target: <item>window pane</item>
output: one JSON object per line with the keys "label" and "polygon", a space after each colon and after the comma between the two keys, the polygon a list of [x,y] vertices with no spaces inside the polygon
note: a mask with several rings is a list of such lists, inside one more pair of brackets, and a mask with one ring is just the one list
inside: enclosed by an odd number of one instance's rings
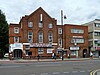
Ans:
{"label": "window pane", "polygon": [[42,48],[38,48],[38,54],[43,54],[44,53],[44,49]]}
{"label": "window pane", "polygon": [[48,38],[49,42],[53,42],[53,36],[52,32],[49,32],[48,34]]}
{"label": "window pane", "polygon": [[58,28],[58,34],[62,34],[62,28]]}
{"label": "window pane", "polygon": [[71,33],[84,33],[84,30],[78,29],[71,29]]}
{"label": "window pane", "polygon": [[43,43],[43,33],[40,31],[38,34],[38,39],[39,43]]}
{"label": "window pane", "polygon": [[14,37],[14,42],[19,42],[19,37]]}
{"label": "window pane", "polygon": [[14,33],[19,33],[19,28],[17,27],[14,28]]}
{"label": "window pane", "polygon": [[53,26],[51,22],[48,26],[49,28],[53,28]]}
{"label": "window pane", "polygon": [[28,27],[32,27],[33,25],[33,23],[32,22],[28,22]]}

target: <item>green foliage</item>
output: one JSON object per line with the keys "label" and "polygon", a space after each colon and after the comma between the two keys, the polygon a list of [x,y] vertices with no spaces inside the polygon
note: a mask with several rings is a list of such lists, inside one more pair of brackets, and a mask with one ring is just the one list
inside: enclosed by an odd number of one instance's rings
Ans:
{"label": "green foliage", "polygon": [[8,31],[9,33],[8,28],[8,24],[6,20],[5,14],[0,10],[0,52],[5,52],[3,53],[8,52],[8,50],[9,38]]}

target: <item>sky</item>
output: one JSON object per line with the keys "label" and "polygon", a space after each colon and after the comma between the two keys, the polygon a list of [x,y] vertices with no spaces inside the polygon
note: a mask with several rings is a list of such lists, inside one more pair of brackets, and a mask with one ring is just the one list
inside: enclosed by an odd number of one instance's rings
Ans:
{"label": "sky", "polygon": [[100,19],[100,0],[0,0],[0,8],[3,12],[4,14],[5,12],[7,22],[10,23],[16,23],[18,24],[20,20],[21,17],[27,15],[29,15],[33,12],[40,7],[41,7],[53,18],[57,19],[57,24],[61,24],[61,10],[63,10],[63,14],[66,15],[67,19],[64,19],[64,24],[82,24],[92,21],[96,19]]}

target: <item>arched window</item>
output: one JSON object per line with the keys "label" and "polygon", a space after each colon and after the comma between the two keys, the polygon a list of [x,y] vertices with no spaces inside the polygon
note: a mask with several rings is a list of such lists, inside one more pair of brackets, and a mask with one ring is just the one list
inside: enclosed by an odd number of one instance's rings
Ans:
{"label": "arched window", "polygon": [[58,39],[59,47],[62,47],[62,38],[60,38]]}
{"label": "arched window", "polygon": [[53,36],[52,32],[49,32],[48,35],[48,41],[52,43],[53,41]]}
{"label": "arched window", "polygon": [[43,43],[43,32],[41,30],[38,34],[38,41],[39,43]]}

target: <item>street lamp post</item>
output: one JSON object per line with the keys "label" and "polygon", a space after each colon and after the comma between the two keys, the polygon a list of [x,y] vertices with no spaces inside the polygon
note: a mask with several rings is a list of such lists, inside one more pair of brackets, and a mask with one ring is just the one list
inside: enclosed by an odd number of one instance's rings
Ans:
{"label": "street lamp post", "polygon": [[63,55],[64,55],[63,44],[63,10],[61,10],[61,20],[62,30],[62,62],[64,60],[64,56]]}
{"label": "street lamp post", "polygon": [[62,40],[62,60],[64,60],[64,55],[63,57],[64,53],[64,49],[63,47],[64,41],[64,29],[63,31],[64,28],[63,23],[63,19],[66,19],[66,16],[63,15],[63,10],[61,10],[61,19],[62,31],[62,38],[61,36]]}

